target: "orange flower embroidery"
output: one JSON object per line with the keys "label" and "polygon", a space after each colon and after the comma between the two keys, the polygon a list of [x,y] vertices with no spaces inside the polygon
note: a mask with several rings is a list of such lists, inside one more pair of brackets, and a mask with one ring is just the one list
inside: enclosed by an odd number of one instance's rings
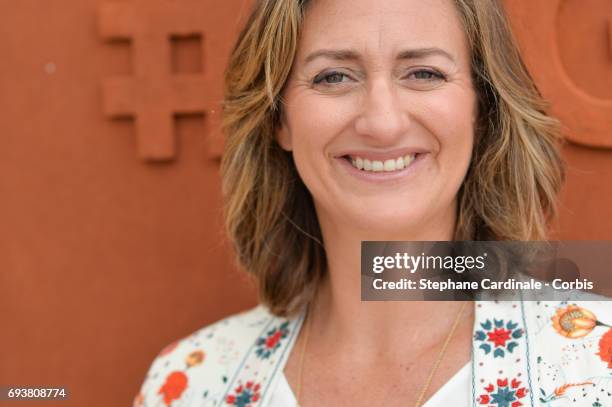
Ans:
{"label": "orange flower embroidery", "polygon": [[568,383],[555,389],[554,392],[555,396],[562,396],[568,388],[573,387],[590,385],[594,385],[593,384],[592,382],[584,382],[582,383],[577,383],[571,384],[573,383]]}
{"label": "orange flower embroidery", "polygon": [[573,305],[569,305],[567,308],[558,308],[556,314],[552,319],[554,328],[559,334],[572,339],[583,337],[590,333],[598,323],[594,314],[586,309]]}
{"label": "orange flower embroidery", "polygon": [[607,362],[608,368],[612,368],[612,329],[610,329],[602,336],[599,342],[599,350],[598,354],[602,361]]}
{"label": "orange flower embroidery", "polygon": [[183,372],[175,371],[167,377],[165,382],[159,390],[157,394],[163,394],[164,404],[169,407],[173,400],[179,399],[187,386],[188,380],[187,376]]}
{"label": "orange flower embroidery", "polygon": [[204,360],[205,354],[202,350],[198,350],[191,353],[187,356],[186,363],[188,367],[192,367],[201,364]]}

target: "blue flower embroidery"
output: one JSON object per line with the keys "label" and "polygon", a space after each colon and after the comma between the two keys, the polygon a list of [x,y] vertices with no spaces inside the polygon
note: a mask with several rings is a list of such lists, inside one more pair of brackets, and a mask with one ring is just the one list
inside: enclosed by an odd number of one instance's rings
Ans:
{"label": "blue flower embroidery", "polygon": [[256,352],[257,356],[263,359],[269,358],[281,345],[281,341],[287,337],[289,333],[289,328],[288,330],[289,322],[287,321],[276,327],[267,332],[266,337],[259,337],[256,342],[257,349]]}
{"label": "blue flower embroidery", "polygon": [[505,357],[506,352],[512,353],[514,348],[518,346],[517,339],[521,338],[523,334],[523,330],[517,327],[520,325],[509,320],[505,323],[503,319],[493,319],[493,323],[489,318],[485,322],[480,324],[483,330],[476,330],[474,337],[475,341],[483,342],[479,346],[487,355],[493,351],[493,357]]}

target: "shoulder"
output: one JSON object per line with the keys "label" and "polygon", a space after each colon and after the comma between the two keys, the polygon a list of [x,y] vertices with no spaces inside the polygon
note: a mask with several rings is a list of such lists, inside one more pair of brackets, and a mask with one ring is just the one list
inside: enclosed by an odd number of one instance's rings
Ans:
{"label": "shoulder", "polygon": [[540,336],[552,335],[556,337],[571,340],[589,337],[594,334],[605,332],[612,326],[612,302],[611,298],[594,295],[574,299],[551,301],[531,301],[525,303],[526,316],[535,328],[534,333]]}
{"label": "shoulder", "polygon": [[569,290],[556,289],[547,284],[546,288],[536,291],[537,294],[529,294],[527,301],[522,301],[523,317],[536,338],[546,338],[542,340],[563,339],[575,340],[605,331],[606,325],[612,324],[612,298],[599,294],[575,289]]}
{"label": "shoulder", "polygon": [[602,393],[612,385],[612,377],[609,372],[612,366],[612,302],[607,298],[594,295],[587,300],[563,301],[537,301],[526,304],[532,329],[533,338],[534,364],[539,372],[540,392],[554,398],[555,389],[567,389],[568,394],[579,393],[586,400],[598,401],[597,397],[607,394],[607,401],[612,402],[609,393]]}
{"label": "shoulder", "polygon": [[547,300],[531,301],[524,302],[525,316],[536,328],[536,334],[547,331],[556,333],[561,337],[576,339],[586,336],[597,328],[612,324],[612,298],[597,294],[586,293],[573,290],[562,293],[549,294]]}
{"label": "shoulder", "polygon": [[134,401],[134,406],[149,406],[156,405],[162,401],[168,405],[174,401],[173,405],[188,406],[191,399],[197,395],[206,406],[206,398],[214,399],[218,393],[223,391],[228,378],[241,362],[242,357],[261,335],[263,329],[278,318],[269,312],[265,306],[257,305],[251,309],[223,318],[165,346],[153,360],[143,382],[139,393]]}
{"label": "shoulder", "polygon": [[579,296],[574,293],[561,299],[543,301],[490,301],[477,303],[477,309],[474,340],[474,353],[477,376],[480,380],[490,380],[494,377],[503,374],[528,384],[529,397],[537,397],[543,405],[558,406],[566,405],[595,406],[612,405],[612,396],[609,391],[612,385],[612,303],[609,298],[595,295]]}

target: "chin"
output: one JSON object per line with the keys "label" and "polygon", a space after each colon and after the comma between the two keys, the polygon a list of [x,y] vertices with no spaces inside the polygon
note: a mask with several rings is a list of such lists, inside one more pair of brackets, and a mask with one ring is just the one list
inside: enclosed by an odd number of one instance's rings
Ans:
{"label": "chin", "polygon": [[427,217],[427,214],[421,212],[408,209],[403,210],[397,207],[393,209],[383,210],[382,211],[378,208],[374,210],[362,211],[356,213],[348,219],[348,224],[353,224],[358,229],[362,231],[362,239],[379,240],[397,240],[408,239],[415,231],[423,228],[422,220]]}

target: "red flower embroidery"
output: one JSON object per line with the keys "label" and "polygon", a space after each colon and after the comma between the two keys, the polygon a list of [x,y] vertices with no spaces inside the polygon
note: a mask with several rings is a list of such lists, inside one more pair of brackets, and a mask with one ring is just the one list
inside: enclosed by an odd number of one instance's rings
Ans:
{"label": "red flower embroidery", "polygon": [[612,368],[612,329],[610,329],[602,336],[599,342],[599,352],[595,354],[597,354],[603,362],[607,362],[608,368]]}
{"label": "red flower embroidery", "polygon": [[487,332],[488,337],[488,341],[495,343],[495,347],[504,347],[507,340],[511,339],[510,338],[511,331],[507,329],[501,328],[495,328],[493,332]]}
{"label": "red flower embroidery", "polygon": [[275,327],[268,331],[265,336],[259,337],[256,342],[257,349],[255,354],[262,359],[266,359],[270,357],[273,353],[281,347],[281,341],[288,336],[289,332],[288,326],[290,322],[286,321],[279,325]]}
{"label": "red flower embroidery", "polygon": [[503,379],[497,379],[496,386],[491,383],[483,389],[487,392],[479,396],[478,400],[479,404],[494,407],[499,407],[503,406],[508,407],[518,407],[523,405],[518,399],[524,398],[528,390],[524,387],[520,387],[521,382],[516,379],[512,379],[509,387],[507,378]]}
{"label": "red flower embroidery", "polygon": [[180,398],[187,386],[188,380],[187,376],[183,372],[175,371],[167,377],[165,382],[159,390],[157,394],[163,394],[164,402],[169,407],[172,401]]}
{"label": "red flower embroidery", "polygon": [[240,407],[250,407],[254,405],[260,398],[260,392],[259,394],[260,384],[256,384],[252,381],[248,381],[245,385],[240,385],[234,389],[235,395],[228,395],[225,400],[227,404]]}
{"label": "red flower embroidery", "polygon": [[269,336],[266,340],[265,345],[268,349],[273,348],[275,347],[282,337],[282,332],[280,331],[276,331],[273,335]]}

